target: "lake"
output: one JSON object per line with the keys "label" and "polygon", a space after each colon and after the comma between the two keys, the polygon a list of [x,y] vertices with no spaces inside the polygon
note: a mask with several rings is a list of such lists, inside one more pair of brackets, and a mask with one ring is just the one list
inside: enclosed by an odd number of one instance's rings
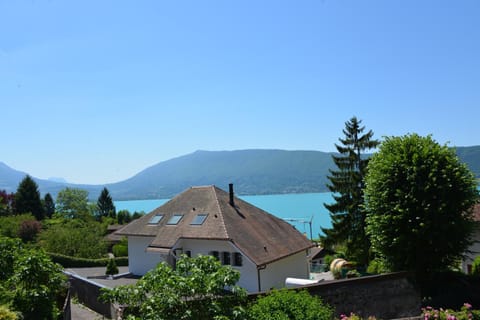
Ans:
{"label": "lake", "polygon": [[[331,227],[331,220],[328,212],[323,205],[323,203],[332,203],[333,199],[331,193],[325,193],[291,194],[269,195],[238,196],[243,200],[248,202],[274,215],[287,221],[310,238],[310,222],[311,220],[312,234],[313,238],[318,238],[321,227]],[[148,213],[167,202],[170,199],[156,199],[154,200],[141,200],[119,201],[114,202],[117,210],[127,210],[132,213],[136,211]]]}

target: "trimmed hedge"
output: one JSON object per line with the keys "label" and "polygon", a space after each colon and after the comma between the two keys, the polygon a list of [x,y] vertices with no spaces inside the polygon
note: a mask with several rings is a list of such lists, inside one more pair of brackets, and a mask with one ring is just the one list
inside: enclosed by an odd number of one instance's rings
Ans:
{"label": "trimmed hedge", "polygon": [[[53,261],[61,265],[65,268],[86,267],[102,267],[106,266],[110,258],[91,259],[85,258],[81,258],[69,256],[53,253],[47,253]],[[128,257],[115,257],[115,262],[117,266],[128,266]]]}

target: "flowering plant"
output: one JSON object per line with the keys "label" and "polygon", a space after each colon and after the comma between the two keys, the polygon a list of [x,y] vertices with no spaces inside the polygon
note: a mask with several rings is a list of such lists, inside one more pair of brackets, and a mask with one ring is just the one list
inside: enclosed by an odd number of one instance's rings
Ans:
{"label": "flowering plant", "polygon": [[464,304],[459,311],[455,311],[450,309],[445,309],[441,308],[438,310],[428,306],[426,308],[422,308],[422,316],[424,320],[480,320],[480,310],[472,310],[472,305],[468,303],[464,303]]}

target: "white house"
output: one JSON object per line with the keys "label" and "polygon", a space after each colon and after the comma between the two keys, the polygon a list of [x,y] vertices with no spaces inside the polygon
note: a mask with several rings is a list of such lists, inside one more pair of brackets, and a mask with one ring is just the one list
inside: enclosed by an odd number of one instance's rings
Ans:
{"label": "white house", "polygon": [[480,204],[476,204],[473,210],[473,214],[475,223],[476,224],[475,229],[473,236],[474,243],[470,247],[467,252],[462,262],[461,268],[464,273],[471,273],[472,269],[473,261],[476,257],[480,255]]}
{"label": "white house", "polygon": [[177,258],[182,253],[192,256],[200,254],[216,256],[224,265],[229,265],[240,271],[241,276],[238,284],[250,292],[255,292],[284,287],[286,277],[309,279],[308,251],[313,245],[307,238],[286,222],[234,196],[231,184],[228,193],[215,186],[192,187],[146,215],[130,223],[120,230],[116,234],[128,237],[129,271],[136,275],[142,275],[153,268],[160,262],[164,261],[174,266]]}

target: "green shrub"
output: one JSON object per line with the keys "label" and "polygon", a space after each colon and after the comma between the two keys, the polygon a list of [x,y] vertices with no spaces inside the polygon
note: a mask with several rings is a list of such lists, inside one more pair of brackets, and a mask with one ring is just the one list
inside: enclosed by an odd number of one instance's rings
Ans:
{"label": "green shrub", "polygon": [[17,320],[18,318],[18,314],[12,311],[6,306],[4,305],[0,305],[0,320]]}
{"label": "green shrub", "polygon": [[[61,265],[65,268],[70,268],[93,267],[103,267],[108,265],[109,258],[92,259],[84,258],[80,258],[68,256],[60,254],[52,253],[47,253],[53,261]],[[128,266],[128,257],[115,257],[115,262],[117,266]]]}
{"label": "green shrub", "polygon": [[330,266],[331,262],[335,259],[335,257],[331,255],[326,255],[324,258],[324,262],[326,265],[326,270],[324,271],[330,271]]}
{"label": "green shrub", "polygon": [[117,266],[115,262],[115,259],[111,258],[108,261],[106,268],[106,274],[109,275],[114,275],[119,273],[118,267]]}
{"label": "green shrub", "polygon": [[385,263],[383,260],[376,258],[378,259],[373,259],[369,264],[367,268],[367,273],[372,274],[380,274],[388,272],[388,268],[387,268]]}
{"label": "green shrub", "polygon": [[471,274],[473,275],[480,276],[480,256],[477,256],[474,260],[473,262]]}
{"label": "green shrub", "polygon": [[122,244],[117,244],[112,247],[112,251],[115,257],[124,257],[128,256],[128,246],[126,246]]}
{"label": "green shrub", "polygon": [[279,320],[329,320],[333,319],[333,308],[326,304],[318,297],[312,296],[305,290],[298,291],[282,289],[271,291],[268,295],[259,297],[254,304],[250,305],[248,312],[249,319],[262,320],[274,319]]}

